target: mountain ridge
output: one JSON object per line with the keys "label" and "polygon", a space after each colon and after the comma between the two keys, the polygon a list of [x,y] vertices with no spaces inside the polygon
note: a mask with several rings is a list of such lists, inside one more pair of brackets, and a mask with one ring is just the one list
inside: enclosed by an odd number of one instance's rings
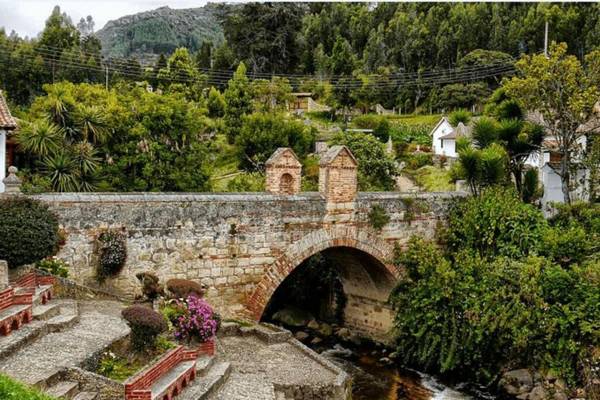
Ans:
{"label": "mountain ridge", "polygon": [[225,4],[209,3],[202,7],[175,9],[165,6],[150,10],[124,16],[117,19],[108,21],[96,34],[101,42],[103,55],[109,57],[121,58],[132,57],[144,64],[153,64],[161,53],[167,55],[179,47],[185,47],[194,52],[199,49],[203,42],[209,42],[216,46],[220,45],[224,40],[222,21],[226,16],[231,6]]}

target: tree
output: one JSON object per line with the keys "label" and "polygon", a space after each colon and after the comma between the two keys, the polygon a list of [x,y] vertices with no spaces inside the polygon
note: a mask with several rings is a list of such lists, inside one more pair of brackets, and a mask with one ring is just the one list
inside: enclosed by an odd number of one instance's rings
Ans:
{"label": "tree", "polygon": [[505,82],[503,86],[509,96],[519,101],[524,109],[540,113],[542,127],[556,140],[561,161],[557,172],[561,179],[563,196],[566,203],[571,203],[571,192],[574,188],[573,175],[578,158],[581,154],[580,139],[593,128],[585,125],[593,115],[593,107],[599,97],[597,83],[600,78],[597,74],[600,70],[600,52],[590,53],[586,58],[586,66],[582,65],[576,57],[567,55],[567,45],[562,43],[551,45],[548,57],[541,55],[523,56],[516,64],[519,75]]}
{"label": "tree", "polygon": [[246,68],[244,63],[240,63],[228,85],[224,93],[225,105],[226,103],[224,117],[228,140],[233,143],[242,126],[242,121],[244,116],[252,112],[252,87],[246,75]]}
{"label": "tree", "polygon": [[386,154],[384,144],[372,135],[365,134],[361,132],[344,132],[337,135],[332,139],[334,144],[346,145],[357,159],[359,168],[359,188],[362,190],[393,190],[395,183],[394,178],[397,172],[395,164],[389,155]]}
{"label": "tree", "polygon": [[245,118],[242,128],[236,138],[236,144],[238,148],[241,168],[251,171],[264,169],[264,164],[278,147],[290,147],[302,160],[314,146],[315,132],[300,121],[294,120],[287,120],[280,115],[269,113],[255,113]]}
{"label": "tree", "polygon": [[223,116],[226,105],[224,97],[215,87],[211,87],[211,88],[208,94],[207,105],[210,118],[219,118]]}
{"label": "tree", "polygon": [[265,112],[278,110],[281,111],[285,109],[288,102],[292,99],[291,95],[292,89],[287,78],[274,77],[270,80],[260,79],[252,81],[252,90],[255,101],[255,110]]}
{"label": "tree", "polygon": [[225,37],[239,59],[245,62],[252,72],[273,72],[286,73],[295,69],[298,61],[298,47],[297,34],[300,30],[302,22],[302,6],[298,4],[268,3],[248,3],[236,8],[234,12],[227,19],[224,25]]}
{"label": "tree", "polygon": [[205,70],[211,68],[211,63],[213,47],[211,42],[203,42],[200,48],[195,56],[195,62],[198,69]]}

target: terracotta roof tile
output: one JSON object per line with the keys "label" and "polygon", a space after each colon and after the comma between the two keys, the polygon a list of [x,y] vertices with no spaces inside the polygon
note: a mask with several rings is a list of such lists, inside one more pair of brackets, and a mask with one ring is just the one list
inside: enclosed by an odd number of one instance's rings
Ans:
{"label": "terracotta roof tile", "polygon": [[0,92],[0,129],[13,130],[17,128],[17,125],[15,120],[12,116],[9,109],[2,92]]}

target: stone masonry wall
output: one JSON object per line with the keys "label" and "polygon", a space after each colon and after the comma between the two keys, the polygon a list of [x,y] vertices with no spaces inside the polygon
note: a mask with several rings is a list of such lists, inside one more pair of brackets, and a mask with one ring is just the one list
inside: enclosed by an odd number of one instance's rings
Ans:
{"label": "stone masonry wall", "polygon": [[[402,273],[390,264],[395,242],[403,246],[413,234],[432,238],[437,226],[444,221],[449,201],[458,194],[429,194],[415,195],[395,193],[359,193],[354,202],[332,206],[318,193],[305,193],[289,196],[259,193],[255,194],[49,194],[34,196],[48,204],[57,215],[67,236],[66,243],[58,255],[71,263],[70,276],[80,283],[98,287],[95,277],[97,258],[94,251],[96,238],[105,229],[115,229],[124,232],[127,238],[128,257],[125,267],[119,276],[104,283],[101,287],[129,297],[141,293],[135,273],[152,270],[163,282],[174,277],[197,280],[207,286],[207,297],[224,315],[245,315],[258,319],[274,291],[285,277],[307,257],[332,247],[344,255],[344,248],[351,248],[368,255],[379,264],[387,278],[398,279]],[[373,230],[368,221],[368,213],[375,204],[381,205],[392,219],[380,232]],[[385,287],[387,291],[391,285],[378,285],[375,272],[371,271],[372,282],[347,282],[356,295],[373,298],[374,289]],[[379,300],[386,299],[387,293],[379,293]]]}

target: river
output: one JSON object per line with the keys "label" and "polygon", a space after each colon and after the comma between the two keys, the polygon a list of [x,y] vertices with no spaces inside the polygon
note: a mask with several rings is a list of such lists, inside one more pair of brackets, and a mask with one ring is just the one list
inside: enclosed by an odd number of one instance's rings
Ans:
{"label": "river", "polygon": [[443,381],[433,376],[412,370],[399,368],[390,364],[385,366],[378,361],[384,354],[377,354],[377,350],[366,348],[357,348],[352,351],[352,355],[337,345],[335,348],[322,346],[315,346],[314,349],[343,369],[352,377],[353,382],[352,399],[357,400],[492,400],[497,398],[473,385],[462,383],[451,383],[447,381]]}

